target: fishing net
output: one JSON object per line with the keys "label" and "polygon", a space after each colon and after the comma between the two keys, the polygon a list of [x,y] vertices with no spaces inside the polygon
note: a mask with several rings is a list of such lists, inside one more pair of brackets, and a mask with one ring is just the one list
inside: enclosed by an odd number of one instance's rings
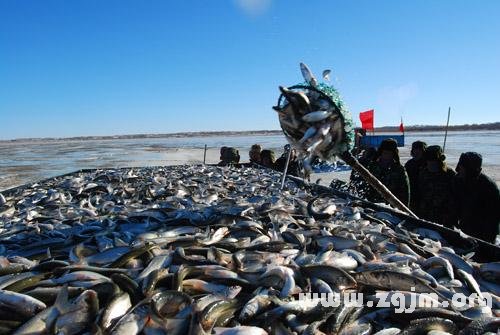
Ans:
{"label": "fishing net", "polygon": [[[357,160],[351,153],[354,146],[354,129],[352,117],[336,89],[332,86],[325,83],[319,83],[305,63],[299,63],[305,82],[288,88],[280,87],[281,94],[276,105],[272,108],[278,113],[280,125],[288,141],[298,152],[299,156],[302,160],[306,175],[310,174],[313,170],[312,166],[315,159],[319,158],[325,161],[336,162],[338,156],[359,173],[362,178],[372,187],[391,205],[415,217],[409,208],[393,195],[389,189],[383,184],[364,167]],[[330,71],[326,69],[322,78],[326,79],[324,74]]]}
{"label": "fishing net", "polygon": [[[351,114],[340,96],[339,92],[332,86],[325,83],[319,83],[314,86],[305,82],[283,89],[277,104],[274,108],[279,114],[280,125],[288,141],[305,161],[305,168],[317,157],[323,160],[333,162],[337,160],[337,156],[349,151],[354,147],[354,127]],[[303,100],[304,94],[307,98],[308,106],[302,105],[296,99]]]}

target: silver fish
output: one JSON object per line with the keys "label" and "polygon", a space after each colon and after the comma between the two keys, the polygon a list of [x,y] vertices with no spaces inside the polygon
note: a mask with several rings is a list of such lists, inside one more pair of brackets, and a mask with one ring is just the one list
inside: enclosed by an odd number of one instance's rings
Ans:
{"label": "silver fish", "polygon": [[306,64],[302,63],[300,63],[300,66],[301,72],[305,81],[310,85],[314,87],[317,86],[317,81],[312,72]]}
{"label": "silver fish", "polygon": [[327,69],[328,70],[324,70],[322,74],[323,79],[328,81],[330,80],[329,75],[330,77],[331,70]]}
{"label": "silver fish", "polygon": [[309,123],[313,123],[322,121],[326,119],[330,116],[331,116],[331,113],[327,111],[316,111],[305,114],[306,115],[302,116],[302,120]]}

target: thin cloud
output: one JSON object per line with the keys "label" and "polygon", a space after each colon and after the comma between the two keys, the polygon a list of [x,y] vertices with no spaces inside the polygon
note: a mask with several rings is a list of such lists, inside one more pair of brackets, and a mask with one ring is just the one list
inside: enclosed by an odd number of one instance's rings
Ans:
{"label": "thin cloud", "polygon": [[400,116],[405,114],[403,112],[410,102],[418,96],[419,90],[418,85],[414,83],[407,83],[402,85],[394,87],[385,87],[380,90],[377,95],[377,108],[384,117],[385,121],[391,121],[395,119],[399,121]]}
{"label": "thin cloud", "polygon": [[250,16],[258,16],[262,15],[266,13],[270,7],[271,3],[271,0],[235,0],[236,3],[241,10],[246,14]]}

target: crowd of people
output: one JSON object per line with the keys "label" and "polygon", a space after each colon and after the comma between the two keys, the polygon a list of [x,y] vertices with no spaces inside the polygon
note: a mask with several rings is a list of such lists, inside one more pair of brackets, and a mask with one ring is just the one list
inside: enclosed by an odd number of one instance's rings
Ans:
{"label": "crowd of people", "polygon": [[[417,141],[412,144],[411,154],[412,158],[403,165],[400,161],[397,143],[394,139],[387,139],[382,142],[378,149],[367,148],[358,160],[393,193],[397,198],[411,209],[419,218],[438,223],[450,228],[457,227],[467,234],[494,243],[499,230],[500,216],[500,194],[496,183],[482,172],[482,158],[480,154],[475,152],[466,152],[461,154],[455,170],[448,166],[442,148],[438,145],[427,146],[425,142]],[[356,189],[357,194],[373,202],[384,202],[384,199],[353,170],[349,183]]]}
{"label": "crowd of people", "polygon": [[[378,148],[366,148],[362,152],[358,160],[403,203],[411,209],[419,218],[438,223],[450,228],[458,227],[467,234],[493,243],[499,231],[500,215],[500,194],[496,183],[482,172],[482,156],[475,152],[466,152],[462,154],[455,169],[448,167],[442,148],[438,145],[427,146],[425,142],[417,141],[412,144],[411,154],[412,158],[403,165],[400,160],[397,142],[392,139],[385,139]],[[253,144],[249,152],[249,163],[241,164],[239,151],[232,147],[221,147],[219,165],[241,166],[248,164],[255,164],[278,171],[284,172],[289,151],[290,157],[287,174],[303,178],[302,167],[295,151],[289,144],[285,145],[283,154],[277,159],[274,150],[263,149],[261,145]],[[364,180],[354,169],[350,177],[349,190],[372,202],[385,202],[381,195]]]}
{"label": "crowd of people", "polygon": [[[274,151],[269,149],[262,149],[262,146],[258,144],[254,144],[250,149],[249,154],[249,164],[255,164],[278,171],[285,172],[286,162],[290,152],[290,159],[287,170],[287,174],[299,177],[303,176],[301,165],[295,150],[289,144],[285,145],[283,154],[277,159]],[[241,166],[239,152],[236,148],[230,147],[222,147],[220,153],[220,161],[218,165],[223,166],[230,165],[237,166]]]}

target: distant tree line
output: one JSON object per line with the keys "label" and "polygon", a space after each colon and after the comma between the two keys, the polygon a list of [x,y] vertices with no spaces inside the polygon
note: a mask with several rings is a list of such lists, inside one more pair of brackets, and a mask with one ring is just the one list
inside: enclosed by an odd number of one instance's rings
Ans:
{"label": "distant tree line", "polygon": [[[79,141],[86,140],[103,140],[126,139],[169,138],[196,137],[225,136],[247,136],[270,135],[282,135],[282,130],[255,130],[253,131],[214,131],[192,132],[186,132],[159,134],[137,134],[125,135],[103,136],[85,136],[65,138],[25,138],[21,139],[7,140],[11,142],[16,141],[38,141],[42,140],[46,141],[69,140]],[[470,124],[449,126],[449,130],[461,131],[474,130],[500,130],[500,122],[494,122],[496,123],[476,124]],[[424,125],[413,125],[411,126],[405,126],[405,131],[444,131],[446,126]],[[399,127],[377,127],[374,131],[383,132],[399,132]]]}
{"label": "distant tree line", "polygon": [[[452,131],[482,130],[500,130],[500,122],[494,122],[496,123],[474,124],[470,124],[449,126],[448,129]],[[414,125],[410,126],[405,126],[405,131],[444,131],[446,127],[439,125],[440,126],[434,125]],[[381,127],[375,128],[376,131],[387,132],[399,132],[399,127]]]}

